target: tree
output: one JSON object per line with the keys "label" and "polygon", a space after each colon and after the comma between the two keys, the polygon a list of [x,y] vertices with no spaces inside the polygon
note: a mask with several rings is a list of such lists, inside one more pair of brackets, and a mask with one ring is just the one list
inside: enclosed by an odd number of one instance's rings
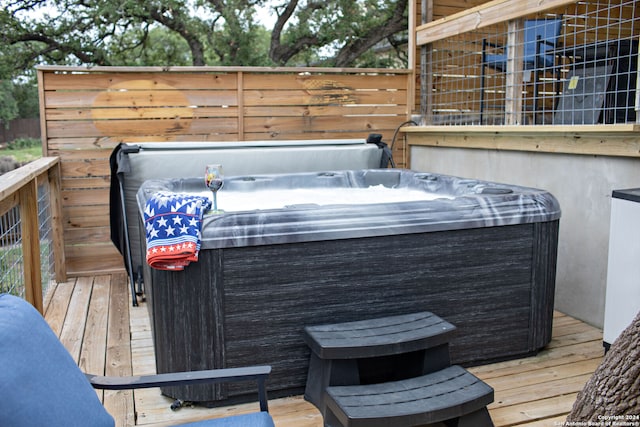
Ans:
{"label": "tree", "polygon": [[11,81],[7,80],[0,80],[0,124],[6,127],[10,121],[18,116],[18,105],[13,94],[13,85]]}
{"label": "tree", "polygon": [[186,66],[191,65],[191,57],[189,48],[187,42],[180,36],[165,27],[156,27],[151,29],[145,28],[133,28],[123,34],[121,38],[123,45],[129,48],[123,49],[122,45],[109,44],[107,57],[114,63],[125,66],[144,66],[150,64],[161,66]]}
{"label": "tree", "polygon": [[310,0],[303,3],[296,0],[290,0],[275,8],[278,17],[271,36],[270,58],[277,64],[284,65],[307,49],[315,50],[317,53],[328,48],[333,55],[325,59],[326,65],[338,67],[356,66],[358,58],[378,44],[407,29],[407,10],[408,0],[384,1],[368,0],[364,1],[342,0],[332,1]]}
{"label": "tree", "polygon": [[635,425],[640,419],[636,418],[640,415],[640,344],[640,312],[633,321],[610,347],[601,364],[579,394],[566,421],[575,423],[582,422],[586,425],[590,422],[594,425],[613,425],[616,420],[621,425]]}
{"label": "tree", "polygon": [[[0,76],[13,77],[38,64],[129,65],[276,65],[289,66],[314,64],[342,67],[371,63],[371,50],[382,43],[398,45],[398,34],[406,36],[408,0],[126,0],[0,0],[0,58],[8,60]],[[270,12],[271,20],[259,19],[258,10]],[[270,30],[264,25],[274,25]]]}

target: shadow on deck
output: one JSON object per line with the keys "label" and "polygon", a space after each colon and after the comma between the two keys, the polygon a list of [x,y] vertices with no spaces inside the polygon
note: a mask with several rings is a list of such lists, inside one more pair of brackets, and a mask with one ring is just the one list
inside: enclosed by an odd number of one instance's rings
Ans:
{"label": "shadow on deck", "polygon": [[[51,287],[44,303],[46,319],[83,370],[94,374],[117,375],[142,375],[155,373],[155,358],[147,309],[142,302],[139,307],[131,307],[126,276],[121,274],[77,278]],[[489,406],[490,413],[496,426],[558,426],[564,420],[580,390],[603,359],[602,331],[556,311],[554,318],[552,342],[537,356],[470,368],[472,372],[495,389],[495,402]],[[105,406],[116,419],[118,426],[144,425],[157,427],[258,410],[257,404],[246,404],[212,409],[197,407],[186,407],[174,412],[170,408],[172,400],[160,394],[159,389],[147,389],[134,392],[99,392]],[[277,427],[322,427],[322,419],[318,411],[300,395],[287,398],[269,400],[270,410]]]}

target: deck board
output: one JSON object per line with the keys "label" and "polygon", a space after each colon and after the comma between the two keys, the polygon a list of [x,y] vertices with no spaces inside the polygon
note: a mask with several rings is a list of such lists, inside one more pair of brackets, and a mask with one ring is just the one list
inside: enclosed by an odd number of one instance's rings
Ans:
{"label": "deck board", "polygon": [[[138,375],[155,373],[155,360],[150,323],[145,304],[135,307],[131,307],[127,280],[124,274],[81,277],[51,286],[44,300],[45,317],[80,366],[90,372],[111,375]],[[603,358],[602,331],[556,311],[554,315],[553,337],[551,343],[536,356],[468,368],[495,389],[495,401],[488,407],[496,427],[518,426],[523,427],[537,427],[561,425],[579,392]],[[175,412],[170,409],[172,399],[162,396],[158,388],[145,390],[104,393],[104,405],[116,419],[116,426],[142,426],[159,427],[258,410],[257,402],[217,408],[185,407]],[[322,427],[322,419],[318,411],[300,396],[269,400],[270,411],[277,427]]]}
{"label": "deck board", "polygon": [[[112,282],[110,292],[110,300],[108,306],[109,313],[107,325],[108,331],[107,338],[105,374],[111,376],[127,376],[132,375],[132,362],[129,305],[129,296],[126,285],[127,281],[125,274],[117,274],[112,276]],[[128,390],[124,391],[105,391],[104,404],[107,409],[116,419],[116,426],[130,426],[135,425],[135,408],[133,391]]]}

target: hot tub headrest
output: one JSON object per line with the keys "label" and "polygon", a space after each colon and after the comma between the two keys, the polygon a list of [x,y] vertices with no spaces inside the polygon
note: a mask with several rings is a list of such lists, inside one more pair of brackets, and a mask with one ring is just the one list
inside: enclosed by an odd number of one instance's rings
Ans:
{"label": "hot tub headrest", "polygon": [[226,175],[231,176],[254,174],[287,173],[380,168],[383,156],[383,150],[381,145],[360,140],[320,140],[316,141],[273,141],[198,143],[157,143],[125,144],[121,146],[122,155],[119,163],[126,163],[118,167],[126,174],[128,179],[140,180],[140,184],[148,179],[193,177],[200,175],[206,164],[213,163],[223,164]]}

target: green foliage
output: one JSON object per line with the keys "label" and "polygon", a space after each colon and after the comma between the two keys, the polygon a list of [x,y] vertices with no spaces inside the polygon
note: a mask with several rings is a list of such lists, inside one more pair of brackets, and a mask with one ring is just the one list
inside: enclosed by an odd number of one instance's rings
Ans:
{"label": "green foliage", "polygon": [[9,142],[7,148],[9,150],[19,150],[31,148],[41,148],[42,146],[41,140],[37,138],[18,138],[13,141]]}
{"label": "green foliage", "polygon": [[[185,65],[290,66],[311,65],[355,66],[377,62],[371,59],[373,47],[385,42],[392,36],[407,29],[407,0],[116,0],[0,0],[0,76],[13,77],[32,69],[36,64],[79,65],[133,65],[162,66]],[[270,9],[272,28],[268,29],[258,18],[257,7]],[[407,65],[401,59],[382,63]]]}
{"label": "green foliage", "polygon": [[[24,271],[24,256],[21,244],[13,242],[13,239],[21,236],[11,236],[8,232],[4,235],[0,234],[0,293],[8,293],[19,296],[23,296],[25,292]],[[43,294],[45,293],[48,286],[53,277],[54,272],[50,270],[48,259],[52,250],[52,246],[49,240],[45,239],[40,239],[39,243],[41,260],[41,274]],[[0,175],[2,174],[0,168]]]}
{"label": "green foliage", "polygon": [[31,118],[39,116],[39,107],[37,83],[26,81],[19,83],[15,83],[8,79],[0,81],[0,125],[8,126],[10,121],[16,118]]}
{"label": "green foliage", "polygon": [[[113,44],[109,46],[109,56],[112,62],[124,66],[143,66],[151,64],[161,66],[186,66],[191,65],[191,55],[186,41],[178,35],[165,27],[156,27],[151,29],[133,28],[122,35],[120,39],[122,44],[117,45]],[[127,45],[127,49],[122,48]]]}
{"label": "green foliage", "polygon": [[23,254],[21,246],[9,245],[8,247],[0,246],[0,280],[1,285],[0,288],[0,292],[4,292],[16,295],[21,295],[24,291],[24,280],[21,273],[23,270]]}
{"label": "green foliage", "polygon": [[14,83],[13,91],[13,95],[18,107],[18,118],[35,118],[39,117],[39,110],[38,87],[35,79],[31,79],[22,83]]}
{"label": "green foliage", "polygon": [[0,150],[0,174],[1,174],[14,169],[21,165],[42,157],[42,144],[40,139],[36,138],[20,138],[9,142],[4,150]]}
{"label": "green foliage", "polygon": [[[274,65],[268,56],[269,39],[270,35],[263,27],[257,26],[250,31],[245,33],[239,33],[225,24],[220,36],[226,40],[225,44],[212,45],[210,51],[213,55],[208,56],[207,64],[216,65],[231,66],[235,65],[250,66],[270,66]],[[214,40],[209,40],[209,43],[214,43]]]}
{"label": "green foliage", "polygon": [[10,121],[18,116],[18,104],[15,99],[13,92],[13,83],[8,80],[2,80],[0,83],[0,123],[7,126]]}
{"label": "green foliage", "polygon": [[[407,0],[382,1],[378,0],[340,0],[320,1],[306,0],[298,10],[295,18],[289,24],[286,31],[281,35],[278,58],[271,58],[283,65],[293,62],[302,62],[308,65],[318,65],[342,67],[353,67],[372,62],[368,60],[362,62],[359,58],[367,53],[375,55],[374,50],[392,36],[407,30]],[[395,61],[395,65],[406,67],[406,60]]]}

